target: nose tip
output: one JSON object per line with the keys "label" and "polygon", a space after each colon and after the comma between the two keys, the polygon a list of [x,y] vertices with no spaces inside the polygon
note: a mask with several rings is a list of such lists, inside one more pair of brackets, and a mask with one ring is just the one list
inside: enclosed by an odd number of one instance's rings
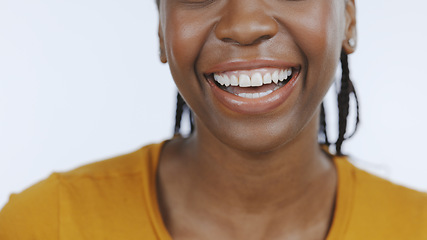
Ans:
{"label": "nose tip", "polygon": [[278,31],[278,25],[274,18],[268,15],[260,8],[254,9],[248,9],[243,6],[241,6],[234,8],[229,8],[228,13],[223,15],[216,27],[215,32],[217,38],[225,42],[229,42],[241,45],[253,45],[273,37]]}

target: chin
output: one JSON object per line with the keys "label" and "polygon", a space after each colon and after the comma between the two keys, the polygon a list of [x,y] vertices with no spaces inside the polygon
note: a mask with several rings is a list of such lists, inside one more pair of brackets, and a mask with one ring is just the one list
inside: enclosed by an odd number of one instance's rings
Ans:
{"label": "chin", "polygon": [[295,122],[284,124],[281,120],[280,122],[264,124],[260,127],[255,128],[250,126],[246,126],[234,127],[230,124],[228,128],[213,133],[223,144],[225,144],[231,148],[247,153],[253,154],[260,153],[268,153],[284,147],[297,139],[300,131],[304,126],[297,126],[301,124]]}

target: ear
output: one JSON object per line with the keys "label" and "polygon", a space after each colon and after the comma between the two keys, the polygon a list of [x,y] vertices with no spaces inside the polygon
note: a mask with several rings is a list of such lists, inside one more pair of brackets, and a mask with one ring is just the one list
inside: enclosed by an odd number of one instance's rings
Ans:
{"label": "ear", "polygon": [[357,39],[356,18],[356,9],[354,0],[346,0],[345,13],[346,22],[345,29],[345,34],[344,39],[342,44],[343,48],[347,54],[350,54],[354,52],[356,48],[357,44]]}
{"label": "ear", "polygon": [[159,27],[158,31],[159,41],[159,49],[160,61],[163,63],[167,63],[167,59],[165,51],[164,42],[164,40],[162,28],[159,20]]}

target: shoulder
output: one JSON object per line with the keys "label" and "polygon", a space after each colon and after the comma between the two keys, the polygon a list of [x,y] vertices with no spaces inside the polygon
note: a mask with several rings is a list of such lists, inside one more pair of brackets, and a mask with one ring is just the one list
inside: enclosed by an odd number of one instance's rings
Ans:
{"label": "shoulder", "polygon": [[[143,224],[146,219],[138,218],[137,214],[143,215],[147,209],[142,208],[144,199],[141,189],[149,187],[150,175],[154,174],[155,167],[162,144],[152,144],[144,147],[134,152],[105,160],[89,164],[64,173],[56,173],[18,194],[12,194],[8,203],[0,212],[0,239],[58,239],[59,229],[63,232],[74,233],[81,232],[82,228],[89,227],[93,229],[100,229],[112,224],[107,221],[119,221],[125,218],[134,218],[134,224]],[[116,230],[125,230],[123,224],[116,224]],[[82,236],[76,235],[76,240]]]}
{"label": "shoulder", "polygon": [[38,183],[18,194],[11,194],[9,201],[0,213],[0,239],[28,239],[28,236],[32,236],[36,239],[43,239],[41,238],[51,239],[55,238],[54,232],[46,229],[48,225],[50,229],[57,229],[58,226],[55,217],[58,213],[58,193],[58,174],[52,174],[50,177]]}
{"label": "shoulder", "polygon": [[125,175],[131,175],[138,174],[146,168],[152,166],[150,165],[156,164],[162,143],[154,144],[147,145],[133,152],[115,157],[105,160],[95,162],[82,166],[68,172],[60,173],[61,178],[67,180],[71,180],[77,178],[83,178],[87,177],[92,178],[110,178],[119,177]]}
{"label": "shoulder", "polygon": [[360,169],[355,168],[355,185],[356,183],[355,196],[356,200],[363,204],[358,207],[371,210],[384,210],[383,214],[386,215],[415,218],[422,220],[427,221],[427,193],[414,190],[394,183],[388,180],[379,177]]}
{"label": "shoulder", "polygon": [[427,193],[421,192],[396,184],[355,167],[348,162],[350,177],[353,183],[351,215],[348,232],[358,232],[359,239],[427,239]]}

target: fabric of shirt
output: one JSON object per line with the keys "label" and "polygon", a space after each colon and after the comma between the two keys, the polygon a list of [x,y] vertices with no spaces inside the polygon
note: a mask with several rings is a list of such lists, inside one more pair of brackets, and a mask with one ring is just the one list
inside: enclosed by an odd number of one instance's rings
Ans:
{"label": "fabric of shirt", "polygon": [[[0,240],[49,240],[53,239],[68,240],[88,239],[93,240],[119,239],[124,240],[143,239],[172,240],[162,221],[156,194],[156,175],[158,162],[163,143],[146,146],[132,153],[107,160],[90,164],[65,173],[54,173],[48,178],[36,184],[19,194],[12,194],[8,203],[0,212]],[[378,240],[427,239],[427,194],[397,185],[356,168],[344,157],[332,157],[338,173],[338,183],[333,221],[326,240]]]}

